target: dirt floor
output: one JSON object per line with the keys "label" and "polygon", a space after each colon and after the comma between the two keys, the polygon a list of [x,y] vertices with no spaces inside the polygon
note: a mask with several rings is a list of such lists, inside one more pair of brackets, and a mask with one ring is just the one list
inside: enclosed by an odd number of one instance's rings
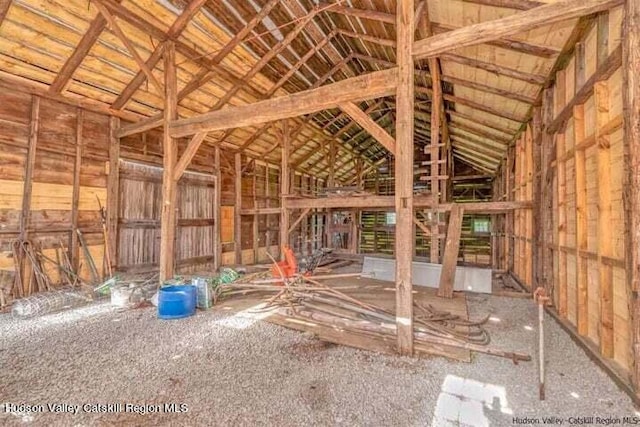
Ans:
{"label": "dirt floor", "polygon": [[[456,362],[438,357],[415,359],[379,354],[323,342],[310,335],[267,323],[256,318],[248,304],[225,304],[187,319],[169,321],[157,320],[154,308],[118,311],[105,303],[31,320],[17,320],[8,315],[0,316],[0,414],[0,425],[279,425],[339,425],[504,426],[549,421],[542,417],[557,417],[567,425],[581,417],[602,417],[601,421],[639,416],[630,400],[551,319],[547,324],[548,372],[547,401],[539,402],[535,361],[516,365],[506,359],[474,354],[471,363]],[[536,355],[536,308],[529,299],[470,295],[467,299],[471,319],[491,314],[489,328],[495,346]]]}

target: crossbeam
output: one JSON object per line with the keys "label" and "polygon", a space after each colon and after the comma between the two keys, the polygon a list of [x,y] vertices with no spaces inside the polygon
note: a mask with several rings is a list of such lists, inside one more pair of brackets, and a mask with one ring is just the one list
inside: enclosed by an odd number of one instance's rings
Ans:
{"label": "crossbeam", "polygon": [[249,126],[303,115],[323,110],[335,108],[341,103],[359,101],[391,95],[395,93],[397,82],[397,68],[373,73],[344,80],[315,89],[241,106],[228,108],[190,118],[174,121],[171,126],[171,133],[173,137],[184,137],[195,133]]}
{"label": "crossbeam", "polygon": [[520,33],[543,26],[549,25],[566,20],[592,14],[615,7],[623,3],[623,0],[567,0],[548,4],[502,18],[468,26],[452,31],[434,36],[415,42],[413,48],[413,56],[417,59],[440,55],[453,49],[485,43],[504,37]]}
{"label": "crossbeam", "polygon": [[351,102],[340,104],[340,109],[346,113],[365,130],[377,141],[391,153],[395,155],[395,139],[366,113],[360,109],[357,105]]}

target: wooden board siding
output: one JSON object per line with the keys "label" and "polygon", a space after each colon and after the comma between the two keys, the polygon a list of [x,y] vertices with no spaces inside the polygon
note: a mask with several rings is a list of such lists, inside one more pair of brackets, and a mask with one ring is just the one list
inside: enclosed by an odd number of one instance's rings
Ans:
{"label": "wooden board siding", "polygon": [[[103,243],[98,204],[106,205],[106,174],[104,165],[108,158],[108,139],[109,117],[84,111],[75,107],[45,99],[38,99],[39,107],[36,115],[32,117],[31,107],[35,97],[18,92],[3,90],[0,94],[0,121],[3,127],[0,138],[0,269],[14,270],[13,260],[10,256],[10,242],[21,235],[42,247],[44,254],[55,260],[55,249],[61,241],[67,249],[72,246],[73,237],[72,226],[76,225],[83,233],[100,274],[103,267]],[[35,118],[38,122],[35,149],[33,153],[33,166],[30,172],[30,193],[26,218],[21,222],[27,166],[30,125]],[[76,251],[78,259],[74,261],[81,266],[81,276],[89,278],[88,264],[82,251]],[[44,267],[54,281],[60,280],[50,263]]]}
{"label": "wooden board siding", "polygon": [[[625,272],[624,211],[622,202],[623,185],[622,75],[618,64],[605,70],[602,66],[617,54],[621,37],[620,31],[622,14],[620,6],[603,15],[580,40],[584,55],[577,49],[563,69],[558,71],[553,86],[552,123],[545,123],[546,129],[553,129],[550,135],[555,159],[543,168],[542,174],[549,172],[553,183],[550,195],[553,208],[551,214],[552,234],[547,249],[552,252],[551,272],[547,272],[553,288],[553,308],[574,326],[576,332],[583,335],[599,348],[600,353],[622,372],[627,372],[631,367],[631,333]],[[514,273],[526,286],[531,286],[531,267],[527,262],[528,247],[531,231],[528,217],[515,212],[515,254]],[[516,185],[514,197],[518,200],[526,194],[529,181],[526,162],[521,159],[516,164]],[[516,143],[516,160],[530,139],[526,131]],[[599,24],[607,34],[607,42],[598,42]],[[610,205],[607,216],[602,211]],[[567,105],[573,110],[566,114]],[[533,139],[542,137],[534,134]]]}

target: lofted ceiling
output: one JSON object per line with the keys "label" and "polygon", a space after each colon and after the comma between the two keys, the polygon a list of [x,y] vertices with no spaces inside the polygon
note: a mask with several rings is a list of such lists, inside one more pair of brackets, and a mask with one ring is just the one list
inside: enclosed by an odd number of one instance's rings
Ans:
{"label": "lofted ceiling", "polygon": [[[0,78],[10,75],[46,87],[48,91],[68,97],[93,99],[118,110],[149,118],[162,111],[162,51],[164,40],[176,40],[180,117],[191,117],[208,111],[302,91],[395,65],[395,0],[349,0],[325,2],[305,0],[0,0],[0,74]],[[531,107],[539,101],[540,94],[578,21],[570,20],[488,43],[458,49],[439,57],[446,120],[455,159],[483,173],[495,174],[508,146],[531,116]],[[359,159],[372,168],[390,156],[389,152],[340,109],[294,119],[291,164],[300,171],[322,177],[328,175],[331,144],[338,148],[335,167],[337,180],[347,183],[356,176]],[[476,23],[497,19],[542,4],[527,0],[416,0],[424,23],[416,38],[448,31]],[[210,133],[207,142],[278,163],[280,158],[278,125],[270,124]],[[416,62],[415,143],[420,147],[430,144],[431,78],[427,59]],[[394,97],[361,102],[360,106],[383,128],[394,135],[395,109]]]}

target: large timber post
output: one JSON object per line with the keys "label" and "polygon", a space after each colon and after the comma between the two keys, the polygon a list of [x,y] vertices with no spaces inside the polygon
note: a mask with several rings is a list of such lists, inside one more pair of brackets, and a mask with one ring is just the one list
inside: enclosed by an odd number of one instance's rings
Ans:
{"label": "large timber post", "polygon": [[289,195],[291,182],[290,175],[289,161],[291,140],[289,121],[285,119],[281,123],[282,140],[281,145],[280,189],[281,203],[280,228],[280,255],[281,259],[284,259],[284,247],[288,245],[289,238],[290,214],[289,210],[286,207],[286,197]]}
{"label": "large timber post", "polygon": [[636,397],[640,399],[640,244],[640,52],[637,47],[640,42],[640,3],[636,0],[626,0],[624,10],[622,52],[622,65],[623,81],[622,88],[623,104],[625,179],[623,197],[625,209],[625,239],[627,292],[630,299],[630,321],[632,336],[632,380],[635,391]]}
{"label": "large timber post", "polygon": [[414,67],[412,53],[414,37],[414,0],[397,1],[397,59],[399,76],[396,97],[396,153],[395,186],[396,229],[395,242],[396,266],[396,315],[398,352],[405,355],[413,355],[413,306],[412,283],[412,263],[414,248],[413,221],[413,165],[414,149],[413,144],[414,122]]}
{"label": "large timber post", "polygon": [[161,226],[160,261],[160,281],[164,281],[173,277],[175,256],[174,255],[176,219],[176,191],[177,183],[174,179],[174,171],[177,161],[177,147],[176,140],[170,135],[169,128],[170,123],[178,118],[177,105],[177,80],[174,42],[167,41],[164,53],[164,62],[165,88],[163,135],[163,175],[162,198]]}

